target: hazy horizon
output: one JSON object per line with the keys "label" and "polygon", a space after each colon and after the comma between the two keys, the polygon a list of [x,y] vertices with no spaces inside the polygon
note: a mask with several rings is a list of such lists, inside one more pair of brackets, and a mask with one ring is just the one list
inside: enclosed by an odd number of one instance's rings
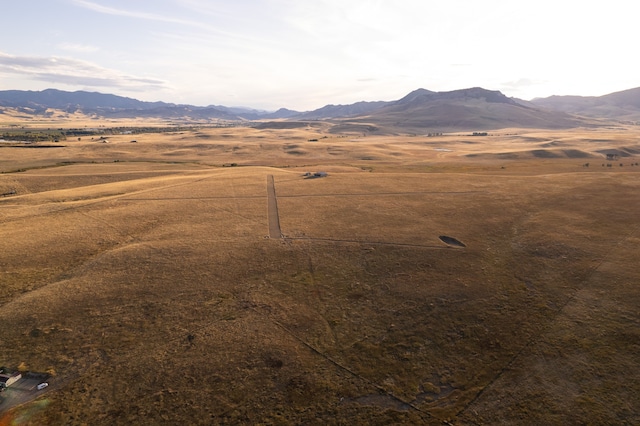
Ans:
{"label": "hazy horizon", "polygon": [[446,91],[475,87],[501,91],[504,95],[527,100],[554,95],[598,96],[640,86],[629,44],[635,38],[633,5],[616,0],[605,5],[573,2],[513,2],[494,0],[480,3],[460,0],[439,4],[414,0],[396,2],[320,0],[303,4],[289,0],[246,0],[230,4],[221,1],[177,0],[140,4],[123,1],[54,0],[32,4],[10,0],[4,8],[6,35],[0,42],[0,90],[82,90],[119,95],[147,101],[161,101],[178,104],[239,106],[273,111],[283,107],[300,111],[316,109],[328,104],[349,104],[361,101],[395,100],[418,88]]}

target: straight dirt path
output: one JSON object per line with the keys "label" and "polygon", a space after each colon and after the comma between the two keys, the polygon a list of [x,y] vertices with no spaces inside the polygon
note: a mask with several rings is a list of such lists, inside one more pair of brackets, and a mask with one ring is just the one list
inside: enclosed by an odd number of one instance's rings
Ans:
{"label": "straight dirt path", "polygon": [[274,179],[273,175],[268,175],[267,178],[268,209],[269,235],[270,238],[282,238],[281,228],[280,227],[279,218],[276,195]]}

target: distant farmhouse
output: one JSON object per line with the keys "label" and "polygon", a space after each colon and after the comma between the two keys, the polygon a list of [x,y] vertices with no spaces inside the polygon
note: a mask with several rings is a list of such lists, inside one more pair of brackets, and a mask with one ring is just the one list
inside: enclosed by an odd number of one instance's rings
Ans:
{"label": "distant farmhouse", "polygon": [[9,373],[4,369],[0,369],[0,388],[6,388],[10,386],[22,378],[22,377],[21,373],[17,372]]}
{"label": "distant farmhouse", "polygon": [[607,153],[606,155],[606,159],[609,161],[614,161],[618,159],[618,155],[614,153]]}
{"label": "distant farmhouse", "polygon": [[309,172],[303,173],[305,174],[301,175],[307,179],[316,178],[328,177],[328,173],[323,171],[319,171],[313,173]]}

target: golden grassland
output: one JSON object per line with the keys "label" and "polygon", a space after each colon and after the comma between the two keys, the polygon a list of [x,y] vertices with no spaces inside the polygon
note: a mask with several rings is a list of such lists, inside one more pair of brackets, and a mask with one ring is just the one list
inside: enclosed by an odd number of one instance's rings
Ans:
{"label": "golden grassland", "polygon": [[[20,417],[27,424],[490,424],[638,424],[640,420],[640,293],[637,289],[640,227],[640,134],[633,126],[559,131],[504,129],[479,138],[460,133],[435,137],[390,135],[335,134],[318,125],[300,129],[198,128],[177,132],[108,136],[108,144],[91,137],[60,142],[58,148],[21,147],[8,143],[0,144],[0,194],[0,232],[0,365],[26,365],[34,371],[55,371],[49,390],[36,401],[1,414],[0,425]],[[268,238],[267,177],[274,178],[282,239]],[[446,234],[465,243],[464,249],[447,245],[438,238]],[[327,171],[327,178],[304,179],[306,172]],[[618,160],[607,161],[604,153],[618,153]]]}

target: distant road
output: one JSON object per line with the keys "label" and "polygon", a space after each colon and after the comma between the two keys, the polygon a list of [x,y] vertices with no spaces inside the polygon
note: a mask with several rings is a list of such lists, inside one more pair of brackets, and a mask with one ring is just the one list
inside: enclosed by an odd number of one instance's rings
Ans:
{"label": "distant road", "polygon": [[267,178],[268,209],[269,233],[269,238],[282,238],[282,235],[279,220],[279,216],[275,188],[274,179],[273,175],[268,175]]}

